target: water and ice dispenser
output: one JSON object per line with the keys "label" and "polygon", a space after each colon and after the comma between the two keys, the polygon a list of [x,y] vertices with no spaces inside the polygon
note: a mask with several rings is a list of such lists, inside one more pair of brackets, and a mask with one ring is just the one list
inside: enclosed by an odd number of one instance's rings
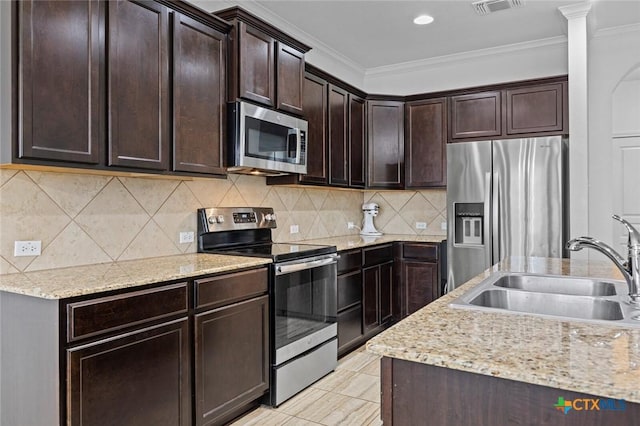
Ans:
{"label": "water and ice dispenser", "polygon": [[484,221],[488,219],[484,217],[484,203],[454,203],[455,219],[455,239],[454,243],[459,246],[471,245],[472,246],[483,245],[485,237],[484,232]]}

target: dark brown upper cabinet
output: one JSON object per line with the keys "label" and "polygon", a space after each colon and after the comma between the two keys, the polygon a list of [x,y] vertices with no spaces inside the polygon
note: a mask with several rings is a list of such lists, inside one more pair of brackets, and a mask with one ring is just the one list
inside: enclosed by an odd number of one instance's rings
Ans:
{"label": "dark brown upper cabinet", "polygon": [[412,188],[442,187],[446,185],[446,150],[447,134],[446,117],[447,113],[446,106],[446,98],[437,98],[428,100],[408,102],[405,106],[405,187]]}
{"label": "dark brown upper cabinet", "polygon": [[349,186],[353,188],[364,188],[366,183],[365,162],[366,124],[366,104],[364,99],[353,94],[349,94],[349,145]]}
{"label": "dark brown upper cabinet", "polygon": [[224,140],[226,117],[226,35],[218,31],[180,13],[176,13],[174,17],[173,62],[173,170],[178,171],[213,174],[224,174],[223,162],[224,154]]}
{"label": "dark brown upper cabinet", "polygon": [[104,102],[105,90],[103,69],[105,58],[104,46],[101,42],[105,16],[104,2],[88,2],[22,1],[17,3],[18,54],[21,59],[21,69],[16,73],[19,77],[17,94],[20,104],[17,158],[52,160],[93,164],[101,164],[105,137]]}
{"label": "dark brown upper cabinet", "polygon": [[238,68],[237,72],[238,86],[237,93],[230,94],[269,106],[275,106],[275,81],[274,77],[275,67],[275,40],[263,32],[239,21],[237,28],[238,58]]}
{"label": "dark brown upper cabinet", "polygon": [[333,85],[329,85],[329,94],[328,98],[329,110],[329,184],[336,186],[348,186],[349,182],[348,169],[348,158],[349,153],[348,146],[348,113],[349,109],[348,92]]}
{"label": "dark brown upper cabinet", "polygon": [[501,91],[487,91],[485,92],[454,96],[450,97],[450,112],[449,116],[450,136],[450,140],[489,138],[502,135],[502,108]]}
{"label": "dark brown upper cabinet", "polygon": [[304,53],[303,53],[280,42],[277,42],[277,64],[276,68],[277,82],[277,109],[299,115],[303,114],[303,104],[304,76],[305,72],[304,61]]}
{"label": "dark brown upper cabinet", "polygon": [[307,72],[304,79],[303,102],[303,107],[306,119],[308,123],[307,140],[307,175],[300,175],[300,181],[305,183],[328,184],[327,137],[327,93],[328,83],[322,79]]}
{"label": "dark brown upper cabinet", "polygon": [[169,10],[163,5],[151,2],[116,1],[108,3],[109,30],[107,44],[109,48],[108,84],[109,148],[108,165],[160,170],[167,170],[169,166],[169,55]]}
{"label": "dark brown upper cabinet", "polygon": [[552,132],[563,131],[566,119],[563,105],[566,101],[565,89],[566,91],[566,83],[553,83],[506,90],[506,132],[509,136],[529,133]]}
{"label": "dark brown upper cabinet", "polygon": [[367,101],[367,121],[368,125],[367,140],[368,163],[367,182],[367,188],[404,188],[404,103],[396,101],[375,101]]}
{"label": "dark brown upper cabinet", "polygon": [[257,17],[238,7],[234,7],[215,12],[216,16],[231,22],[233,26],[230,38],[228,100],[233,101],[240,98],[298,115],[303,114],[304,55],[310,48]]}

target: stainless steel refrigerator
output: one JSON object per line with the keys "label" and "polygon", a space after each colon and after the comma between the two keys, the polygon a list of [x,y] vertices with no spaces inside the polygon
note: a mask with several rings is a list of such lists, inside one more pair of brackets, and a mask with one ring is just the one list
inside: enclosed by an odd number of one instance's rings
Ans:
{"label": "stainless steel refrigerator", "polygon": [[566,257],[565,243],[568,235],[568,187],[567,182],[568,140],[559,136],[547,137],[486,141],[447,144],[447,206],[448,260],[447,289],[451,290],[508,256]]}

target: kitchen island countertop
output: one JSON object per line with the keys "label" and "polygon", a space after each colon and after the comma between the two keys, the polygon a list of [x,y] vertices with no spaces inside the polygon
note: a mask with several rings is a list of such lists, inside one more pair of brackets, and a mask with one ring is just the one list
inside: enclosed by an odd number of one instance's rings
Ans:
{"label": "kitchen island countertop", "polygon": [[498,271],[522,272],[616,279],[623,278],[611,262],[520,257],[508,259],[472,279],[467,283],[423,308],[367,342],[367,351],[382,356],[555,388],[640,403],[640,327],[636,328],[545,318],[523,314],[483,312],[450,307],[449,303],[475,286],[492,273]]}

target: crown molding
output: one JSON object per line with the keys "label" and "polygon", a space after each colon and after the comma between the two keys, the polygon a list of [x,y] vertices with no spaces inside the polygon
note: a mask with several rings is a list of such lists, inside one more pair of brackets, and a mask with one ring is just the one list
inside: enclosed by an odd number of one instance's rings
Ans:
{"label": "crown molding", "polygon": [[557,36],[549,38],[512,44],[501,46],[471,51],[412,61],[372,68],[367,69],[365,73],[365,78],[396,73],[407,73],[420,70],[430,66],[445,63],[451,63],[467,61],[473,59],[510,53],[543,47],[567,44],[567,36]]}
{"label": "crown molding", "polygon": [[565,6],[558,7],[558,9],[567,20],[569,20],[586,17],[590,11],[592,7],[592,3],[588,2],[579,3]]}
{"label": "crown molding", "polygon": [[592,38],[597,38],[613,36],[625,34],[629,33],[640,32],[640,23],[632,24],[620,26],[605,28],[597,30],[594,34]]}

